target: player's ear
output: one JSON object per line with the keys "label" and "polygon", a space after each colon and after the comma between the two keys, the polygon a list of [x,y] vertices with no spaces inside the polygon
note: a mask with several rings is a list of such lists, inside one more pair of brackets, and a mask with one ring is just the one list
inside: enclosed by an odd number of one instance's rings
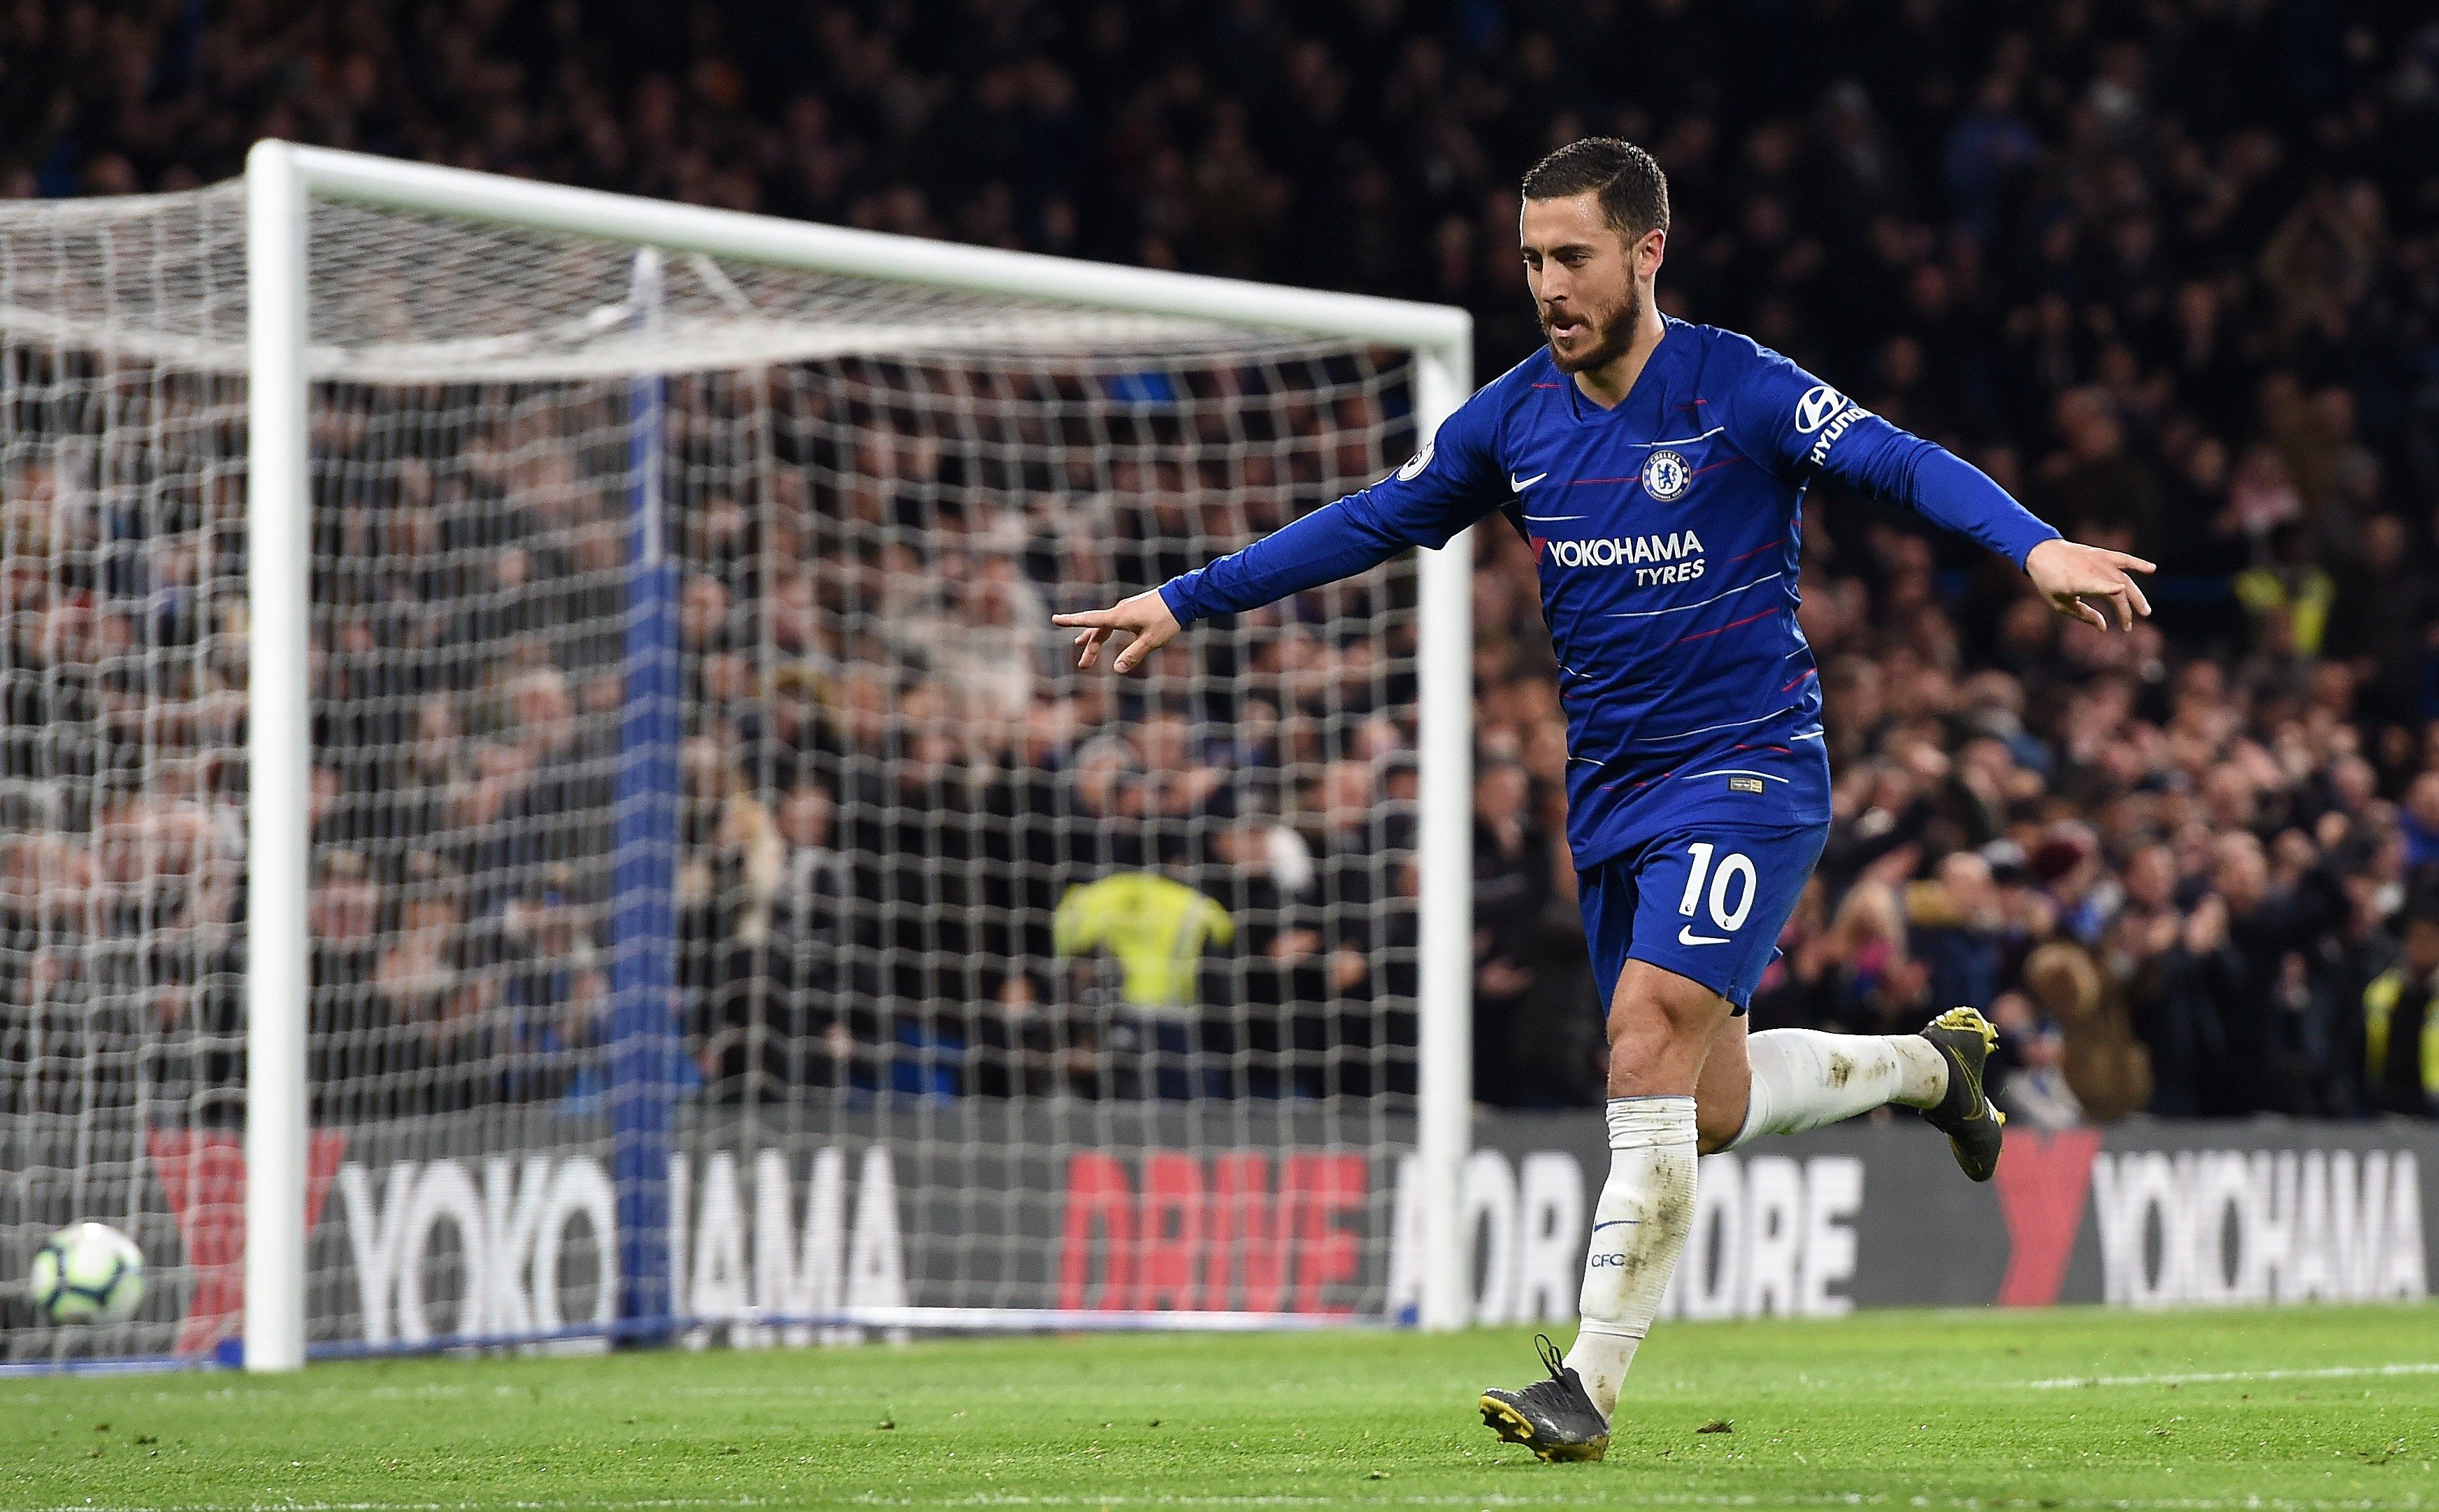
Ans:
{"label": "player's ear", "polygon": [[1645,233],[1636,242],[1632,254],[1633,271],[1637,279],[1647,279],[1655,276],[1665,258],[1666,232],[1665,228],[1656,227]]}

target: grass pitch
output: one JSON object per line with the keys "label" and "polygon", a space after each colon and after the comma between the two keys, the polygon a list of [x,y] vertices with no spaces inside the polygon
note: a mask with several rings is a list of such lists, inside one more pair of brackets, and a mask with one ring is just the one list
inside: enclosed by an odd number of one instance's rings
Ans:
{"label": "grass pitch", "polygon": [[1543,1467],[1478,1425],[1475,1392],[1529,1379],[1536,1369],[1524,1332],[988,1341],[827,1350],[342,1364],[280,1380],[212,1376],[0,1380],[0,1506],[286,1508],[895,1506],[1826,1506],[2230,1509],[2439,1507],[2439,1307],[2196,1313],[1877,1313],[1838,1321],[1663,1325],[1638,1361],[1606,1464]]}

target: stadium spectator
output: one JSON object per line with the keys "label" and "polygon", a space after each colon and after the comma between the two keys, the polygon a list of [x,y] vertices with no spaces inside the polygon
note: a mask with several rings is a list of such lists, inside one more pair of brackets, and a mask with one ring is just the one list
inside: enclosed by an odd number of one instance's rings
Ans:
{"label": "stadium spectator", "polygon": [[2399,958],[2364,989],[2365,1083],[2369,1103],[2379,1111],[2413,1116],[2439,1116],[2439,1012],[2433,1012],[2434,990],[2439,990],[2439,911],[2427,897],[2407,912]]}

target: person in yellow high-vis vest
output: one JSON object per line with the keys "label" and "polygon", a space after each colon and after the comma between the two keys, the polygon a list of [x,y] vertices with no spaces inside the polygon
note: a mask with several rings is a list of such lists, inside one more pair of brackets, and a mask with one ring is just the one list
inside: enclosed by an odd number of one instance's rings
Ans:
{"label": "person in yellow high-vis vest", "polygon": [[1196,992],[1201,959],[1208,947],[1228,947],[1237,933],[1235,919],[1220,904],[1184,883],[1151,871],[1124,871],[1068,888],[1054,915],[1054,946],[1059,956],[1075,958],[1105,951],[1121,968],[1117,994],[1126,1011],[1110,1025],[1113,1086],[1122,1095],[1144,1093],[1169,1098],[1190,1097],[1205,1085],[1210,1068],[1198,1064]]}
{"label": "person in yellow high-vis vest", "polygon": [[2439,1116],[2439,900],[2425,900],[2408,915],[2399,960],[2369,984],[2363,995],[2366,1098],[2376,1110],[2423,1116]]}

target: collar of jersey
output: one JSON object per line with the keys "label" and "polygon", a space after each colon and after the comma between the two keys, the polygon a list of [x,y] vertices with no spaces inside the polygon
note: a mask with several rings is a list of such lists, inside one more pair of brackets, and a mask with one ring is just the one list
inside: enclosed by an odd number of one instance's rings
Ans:
{"label": "collar of jersey", "polygon": [[[1604,409],[1585,396],[1572,375],[1558,371],[1554,361],[1551,365],[1561,381],[1573,418],[1580,424],[1597,424],[1615,420],[1632,407],[1635,400],[1654,380],[1654,369],[1682,343],[1672,339],[1687,323],[1663,312],[1664,333],[1629,389],[1616,405]],[[1548,352],[1545,345],[1543,355],[1547,361]]]}

